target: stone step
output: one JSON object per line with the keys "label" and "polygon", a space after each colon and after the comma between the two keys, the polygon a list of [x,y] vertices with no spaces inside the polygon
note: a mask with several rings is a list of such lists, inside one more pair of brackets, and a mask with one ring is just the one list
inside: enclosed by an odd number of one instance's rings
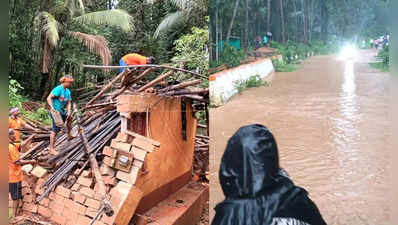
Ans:
{"label": "stone step", "polygon": [[197,224],[200,220],[204,204],[208,201],[209,197],[209,189],[208,185],[204,185],[192,181],[183,187],[155,206],[145,213],[144,217],[148,218],[148,222],[147,225],[193,225]]}

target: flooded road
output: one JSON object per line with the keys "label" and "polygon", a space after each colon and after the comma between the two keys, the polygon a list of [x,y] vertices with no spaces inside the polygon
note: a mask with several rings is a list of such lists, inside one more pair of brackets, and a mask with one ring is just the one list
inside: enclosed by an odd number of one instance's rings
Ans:
{"label": "flooded road", "polygon": [[211,184],[210,218],[214,216],[214,206],[224,198],[218,182],[218,172],[220,160],[228,139],[240,126],[255,123],[267,125],[273,133],[279,146],[280,162],[296,184],[306,189],[319,208],[327,224],[344,225],[384,225],[388,219],[387,168],[388,156],[387,152],[388,108],[389,75],[371,68],[368,64],[377,53],[372,50],[362,50],[354,61],[339,60],[337,56],[316,56],[303,62],[294,73],[275,73],[272,86],[248,89],[236,96],[223,106],[210,110],[210,132],[211,136],[210,159]]}

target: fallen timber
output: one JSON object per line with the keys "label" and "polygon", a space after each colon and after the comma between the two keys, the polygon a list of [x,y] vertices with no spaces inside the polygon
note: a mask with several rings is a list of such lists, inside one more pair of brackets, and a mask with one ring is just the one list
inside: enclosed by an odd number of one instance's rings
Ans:
{"label": "fallen timber", "polygon": [[[41,162],[51,165],[50,172],[38,186],[43,190],[36,199],[36,203],[51,197],[50,193],[60,186],[71,189],[77,181],[88,168],[95,174],[96,166],[91,164],[94,159],[97,163],[97,167],[106,164],[103,152],[105,146],[109,146],[110,144],[122,130],[122,117],[116,110],[119,95],[155,95],[165,98],[187,99],[192,102],[193,112],[207,110],[208,89],[199,87],[201,80],[175,81],[171,78],[171,74],[178,70],[171,69],[150,80],[143,79],[155,69],[148,68],[142,71],[134,70],[127,70],[123,73],[120,73],[102,85],[92,87],[89,94],[82,89],[82,95],[77,95],[78,103],[83,111],[77,115],[75,111],[73,118],[81,117],[72,124],[73,139],[68,140],[66,131],[62,130],[57,136],[55,142],[55,149],[59,154],[49,157],[48,147],[50,130],[38,124],[34,127],[41,131],[37,132],[30,130],[20,130],[24,135],[39,134],[37,140],[23,157],[27,159],[36,159]],[[194,170],[203,180],[207,179],[208,162],[200,162],[208,160],[208,138],[198,136],[195,140],[195,163]],[[134,138],[142,140],[158,147],[161,143],[152,139],[148,136],[126,130],[125,133]],[[105,196],[109,189],[101,190],[101,175],[96,174],[95,179],[95,185],[100,187],[95,192],[101,192],[100,196]],[[90,217],[95,221],[104,209],[105,202],[94,217]],[[82,140],[81,134],[85,135],[86,141]],[[145,168],[141,163],[135,165]],[[109,203],[111,208],[115,207]]]}

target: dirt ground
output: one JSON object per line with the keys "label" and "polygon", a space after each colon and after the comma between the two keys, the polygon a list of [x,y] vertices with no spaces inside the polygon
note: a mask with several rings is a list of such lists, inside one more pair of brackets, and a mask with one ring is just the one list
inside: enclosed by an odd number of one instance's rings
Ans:
{"label": "dirt ground", "polygon": [[274,135],[279,146],[281,166],[286,169],[295,183],[309,191],[310,198],[314,200],[328,224],[344,225],[365,224],[384,224],[389,216],[386,202],[387,182],[386,166],[388,159],[386,149],[388,137],[384,131],[389,129],[388,108],[389,74],[379,72],[369,66],[367,62],[374,61],[375,50],[361,50],[355,58],[348,60],[342,60],[337,55],[313,57],[303,62],[294,73],[275,73],[272,85],[268,87],[262,87],[249,89],[234,97],[223,106],[211,109],[210,116],[210,222],[213,217],[215,204],[224,199],[218,180],[219,165],[227,140],[242,125],[260,123],[268,126]]}

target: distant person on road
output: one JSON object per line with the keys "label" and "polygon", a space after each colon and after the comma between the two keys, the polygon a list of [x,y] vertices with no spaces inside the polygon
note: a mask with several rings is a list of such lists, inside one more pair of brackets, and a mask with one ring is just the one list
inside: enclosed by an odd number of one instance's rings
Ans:
{"label": "distant person on road", "polygon": [[71,105],[72,98],[71,93],[69,89],[74,81],[73,76],[65,75],[60,80],[61,84],[54,88],[51,92],[47,98],[48,103],[52,112],[50,115],[52,122],[52,129],[50,135],[50,154],[54,155],[58,154],[57,153],[54,148],[55,137],[57,133],[61,130],[61,127],[57,126],[55,119],[53,115],[55,113],[59,113],[64,123],[66,121],[68,116],[71,116],[71,112],[72,104]]}
{"label": "distant person on road", "polygon": [[219,177],[222,189],[225,196],[225,200],[218,204],[215,208],[216,213],[211,225],[285,225],[289,224],[304,225],[326,225],[315,203],[308,196],[308,192],[302,188],[296,186],[284,171],[280,168],[277,144],[272,134],[267,127],[258,124],[241,127],[229,140],[225,151],[222,157],[219,173]]}
{"label": "distant person on road", "polygon": [[[135,53],[129,53],[131,54],[124,55],[120,60],[120,66],[139,65],[154,64],[155,62],[155,58],[151,56],[152,57],[148,57]],[[127,69],[125,68],[121,68],[120,71],[121,72],[122,72]]]}

